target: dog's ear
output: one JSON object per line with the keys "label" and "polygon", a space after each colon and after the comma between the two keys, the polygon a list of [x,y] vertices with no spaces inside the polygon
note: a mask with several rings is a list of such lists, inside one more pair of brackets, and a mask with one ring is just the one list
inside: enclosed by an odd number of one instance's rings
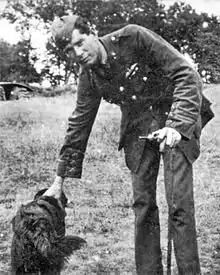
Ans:
{"label": "dog's ear", "polygon": [[[61,202],[62,206],[62,208],[65,208],[66,207],[68,202],[68,198],[66,196],[64,192],[63,193],[62,191],[61,196],[59,200]],[[45,188],[41,190],[40,190],[35,194],[34,199],[35,200],[42,196],[43,196],[43,194],[49,189]]]}
{"label": "dog's ear", "polygon": [[43,196],[43,195],[47,190],[47,188],[45,188],[40,190],[35,194],[34,199],[35,200],[42,196]]}
{"label": "dog's ear", "polygon": [[26,219],[24,217],[23,210],[24,206],[22,205],[20,209],[18,210],[16,214],[12,219],[11,224],[12,222],[12,228],[15,233],[19,234],[24,230],[26,222]]}
{"label": "dog's ear", "polygon": [[62,191],[60,200],[63,207],[64,209],[66,207],[68,202],[68,198],[66,196],[64,192],[63,193]]}
{"label": "dog's ear", "polygon": [[16,216],[14,216],[11,221],[13,231],[15,231],[16,223]]}

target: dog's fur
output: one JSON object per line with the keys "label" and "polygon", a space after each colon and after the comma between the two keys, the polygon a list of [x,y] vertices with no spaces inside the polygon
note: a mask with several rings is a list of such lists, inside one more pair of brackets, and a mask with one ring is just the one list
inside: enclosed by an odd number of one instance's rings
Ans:
{"label": "dog's fur", "polygon": [[67,204],[67,199],[64,193],[62,195],[59,201],[53,197],[43,196],[46,190],[45,188],[36,194],[33,201],[25,205],[22,205],[16,214],[12,221],[12,225],[14,233],[11,248],[11,263],[12,275],[32,274],[45,275],[56,275],[60,274],[65,262],[72,253],[75,250],[79,249],[82,245],[86,243],[84,240],[76,236],[65,236],[65,208]]}

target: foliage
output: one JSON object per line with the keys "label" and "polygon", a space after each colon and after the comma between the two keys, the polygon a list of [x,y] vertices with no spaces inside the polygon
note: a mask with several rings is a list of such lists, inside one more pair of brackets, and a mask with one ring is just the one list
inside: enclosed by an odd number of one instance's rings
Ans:
{"label": "foliage", "polygon": [[41,72],[42,77],[49,80],[50,83],[52,87],[59,85],[64,82],[66,84],[68,83],[72,73],[75,77],[75,81],[76,81],[78,70],[78,66],[76,62],[74,62],[74,59],[68,58],[70,57],[66,55],[56,47],[54,41],[53,42],[51,38],[47,43],[47,47],[46,45],[48,57],[44,61],[44,67]]}
{"label": "foliage", "polygon": [[63,85],[61,86],[57,86],[53,88],[52,87],[50,88],[43,89],[42,94],[41,92],[41,96],[48,97],[55,97],[64,95],[68,94],[72,94],[76,93],[76,86],[68,85]]}
{"label": "foliage", "polygon": [[220,21],[214,16],[210,17],[203,13],[202,16],[204,20],[202,21],[206,23],[206,27],[203,27],[203,31],[200,32],[196,37],[192,47],[190,49],[189,53],[193,56],[195,56],[195,59],[198,64],[198,69],[201,74],[205,76],[206,81],[212,83],[220,83],[220,58],[219,60],[220,52]]}
{"label": "foliage", "polygon": [[0,80],[3,81],[7,81],[8,79],[8,77],[11,73],[11,69],[13,62],[13,58],[12,54],[14,47],[5,41],[4,40],[0,40]]}
{"label": "foliage", "polygon": [[166,39],[179,50],[190,55],[198,66],[198,71],[204,78],[206,82],[219,83],[220,81],[219,75],[220,73],[219,60],[218,56],[220,55],[220,41],[219,37],[220,31],[220,21],[214,16],[209,16],[205,13],[197,14],[193,8],[189,5],[185,5],[184,3],[174,3],[168,10],[166,16],[166,24],[164,25],[163,36]]}
{"label": "foliage", "polygon": [[129,16],[129,18],[128,23],[141,25],[150,29],[158,33],[159,34],[161,34],[161,31],[164,27],[165,10],[163,5],[159,4],[157,0],[151,0],[147,1],[141,0],[136,1],[134,0],[130,2],[130,6],[128,10]]}
{"label": "foliage", "polygon": [[40,76],[34,67],[34,63],[36,59],[35,55],[30,56],[32,48],[30,44],[30,40],[24,40],[19,42],[15,45],[11,45],[4,41],[5,40],[0,40],[0,77],[1,81],[15,81],[24,83],[35,82],[40,82]]}
{"label": "foliage", "polygon": [[33,65],[37,58],[36,56],[31,55],[31,53],[33,49],[30,42],[30,39],[27,40],[19,41],[15,48],[13,61],[14,61],[13,67],[13,71],[16,77],[17,78],[13,77],[18,81],[26,83],[33,82],[39,82],[40,80],[40,76],[37,72]]}

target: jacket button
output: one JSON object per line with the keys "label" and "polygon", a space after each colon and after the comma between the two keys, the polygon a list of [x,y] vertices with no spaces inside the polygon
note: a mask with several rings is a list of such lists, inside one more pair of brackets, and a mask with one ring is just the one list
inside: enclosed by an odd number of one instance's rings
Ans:
{"label": "jacket button", "polygon": [[124,91],[124,87],[122,86],[120,86],[119,89],[122,93]]}
{"label": "jacket button", "polygon": [[113,58],[114,59],[118,58],[116,57],[116,53],[115,52],[111,52],[111,55]]}
{"label": "jacket button", "polygon": [[132,95],[131,99],[132,97],[132,100],[136,101],[137,100],[137,96],[136,95]]}

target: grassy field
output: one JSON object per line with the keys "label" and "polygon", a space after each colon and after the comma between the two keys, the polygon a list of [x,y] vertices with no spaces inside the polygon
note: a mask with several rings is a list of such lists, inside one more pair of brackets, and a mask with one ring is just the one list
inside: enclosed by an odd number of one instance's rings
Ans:
{"label": "grassy field", "polygon": [[[134,218],[132,208],[132,193],[130,175],[124,163],[123,153],[117,151],[117,143],[119,136],[119,129],[120,113],[118,108],[103,102],[97,117],[89,142],[83,172],[83,178],[79,180],[68,179],[65,183],[65,190],[70,201],[67,211],[66,221],[68,234],[78,235],[86,239],[88,245],[76,253],[71,257],[62,274],[68,275],[73,274],[135,274],[133,235],[133,229]],[[10,244],[12,235],[11,220],[20,204],[30,201],[37,190],[49,186],[53,181],[55,175],[57,155],[63,140],[68,116],[73,110],[75,103],[75,95],[64,95],[56,98],[45,98],[37,97],[32,99],[7,102],[0,102],[0,224],[0,275],[9,274],[10,254]],[[194,165],[196,212],[199,248],[203,274],[220,274],[220,254],[216,249],[216,244],[220,237],[220,170],[220,99],[219,94],[220,86],[209,86],[204,93],[212,100],[215,119],[204,129],[201,141],[201,155]],[[160,209],[162,248],[165,266],[167,242],[167,209],[164,192],[163,177],[161,172],[158,181],[158,201]],[[173,256],[173,267],[175,263]]]}

